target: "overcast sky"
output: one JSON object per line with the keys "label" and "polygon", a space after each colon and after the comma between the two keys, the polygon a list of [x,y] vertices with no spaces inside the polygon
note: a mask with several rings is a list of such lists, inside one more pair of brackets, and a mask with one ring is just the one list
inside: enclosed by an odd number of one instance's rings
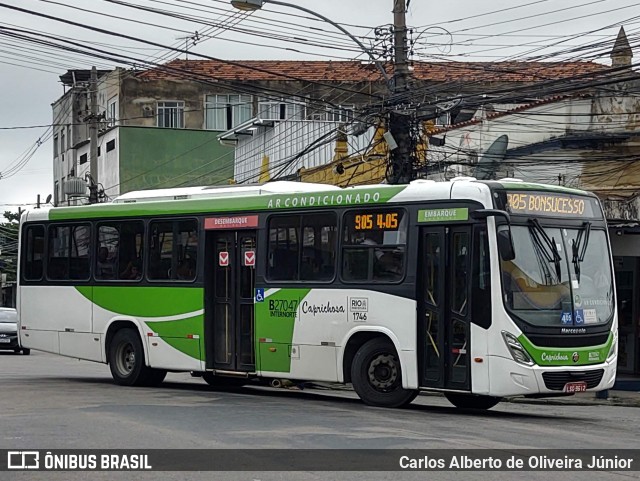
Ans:
{"label": "overcast sky", "polygon": [[[47,48],[6,36],[22,29],[68,38],[92,47],[127,55],[141,59],[172,59],[183,55],[137,42],[77,27],[3,7],[14,6],[173,47],[186,45],[183,38],[198,33],[200,41],[189,47],[192,52],[228,59],[351,59],[359,54],[351,48],[352,43],[327,24],[307,18],[302,12],[288,8],[265,5],[264,9],[247,17],[241,16],[225,0],[0,0],[0,211],[17,209],[17,204],[33,204],[38,193],[44,198],[53,191],[51,138],[46,127],[15,128],[46,125],[52,122],[51,104],[64,93],[58,77],[68,69],[111,68],[118,64],[81,55]],[[636,46],[640,37],[640,2],[629,0],[524,0],[516,2],[512,0],[450,0],[446,2],[410,0],[408,24],[414,28],[414,60],[494,61],[508,59],[584,59],[609,64],[608,52],[620,26],[624,25],[632,46]],[[393,0],[289,0],[338,22],[368,45],[374,37],[373,27],[391,23]],[[188,20],[137,10],[117,3],[121,2],[179,13]],[[279,42],[255,34],[295,36],[320,45],[316,46],[288,40]],[[598,48],[580,48],[598,42],[610,42]],[[207,27],[203,22],[214,22],[226,28]],[[335,48],[336,43],[347,49]]]}

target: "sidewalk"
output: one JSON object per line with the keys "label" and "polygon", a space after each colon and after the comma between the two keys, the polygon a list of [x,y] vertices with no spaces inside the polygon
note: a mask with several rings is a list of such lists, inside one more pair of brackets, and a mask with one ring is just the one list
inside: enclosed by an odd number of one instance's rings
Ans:
{"label": "sidewalk", "polygon": [[[544,398],[539,399],[520,397],[502,400],[506,402],[532,404],[565,405],[602,405],[632,407],[640,407],[640,389],[636,390],[628,390],[629,387],[637,388],[636,384],[630,385],[623,385],[624,390],[617,389],[608,391],[608,399],[603,399],[597,398],[595,392],[578,393],[571,396],[564,396]],[[355,394],[350,385],[317,382],[315,383],[309,383],[305,389],[311,392],[316,391],[341,391]],[[423,396],[434,396],[443,397],[441,393],[427,391],[420,394]],[[618,387],[617,382],[615,387]]]}
{"label": "sidewalk", "polygon": [[597,398],[593,392],[583,393],[578,393],[572,396],[560,397],[555,397],[539,399],[521,398],[515,398],[503,401],[507,402],[537,404],[562,405],[606,405],[613,406],[640,407],[640,392],[621,390],[609,390],[608,395],[608,399],[603,399]]}
{"label": "sidewalk", "polygon": [[640,407],[640,378],[634,376],[622,375],[617,378],[613,388],[607,392],[607,398],[600,397],[596,397],[596,393],[591,392],[587,393],[579,393],[572,396],[537,399],[518,398],[510,400],[512,402],[535,403],[542,403],[560,405],[613,405],[631,407]]}

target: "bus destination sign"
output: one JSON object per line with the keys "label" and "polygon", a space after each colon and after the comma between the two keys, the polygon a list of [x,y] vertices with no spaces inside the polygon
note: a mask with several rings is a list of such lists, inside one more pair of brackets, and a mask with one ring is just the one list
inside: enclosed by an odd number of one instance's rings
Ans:
{"label": "bus destination sign", "polygon": [[562,193],[536,192],[507,192],[507,207],[509,212],[513,214],[519,214],[543,216],[558,217],[586,217],[590,218],[601,217],[599,214],[600,210],[597,201],[592,198]]}

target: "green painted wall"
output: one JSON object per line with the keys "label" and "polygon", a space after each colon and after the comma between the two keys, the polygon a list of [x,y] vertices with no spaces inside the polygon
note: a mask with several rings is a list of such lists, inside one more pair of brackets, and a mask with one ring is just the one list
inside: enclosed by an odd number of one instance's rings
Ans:
{"label": "green painted wall", "polygon": [[168,188],[182,186],[191,186],[225,184],[233,177],[234,149],[220,144],[217,137],[221,132],[200,130],[170,129],[143,127],[120,127],[120,193],[152,188]]}

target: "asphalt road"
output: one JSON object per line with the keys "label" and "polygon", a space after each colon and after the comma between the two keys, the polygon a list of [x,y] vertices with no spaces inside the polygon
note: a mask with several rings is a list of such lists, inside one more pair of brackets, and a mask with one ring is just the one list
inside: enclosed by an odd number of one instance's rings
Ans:
{"label": "asphalt road", "polygon": [[[420,396],[408,409],[392,410],[365,406],[348,390],[294,390],[263,388],[245,388],[229,391],[214,391],[201,380],[185,374],[169,374],[164,384],[157,388],[125,388],[113,384],[107,366],[35,352],[29,357],[0,352],[0,449],[151,449],[268,448],[457,449],[504,449],[547,448],[559,450],[573,449],[618,449],[639,448],[640,408],[618,406],[565,406],[513,403],[502,403],[488,412],[460,412],[439,396]],[[557,472],[551,473],[515,472],[454,472],[334,473],[330,472],[200,473],[167,472],[127,473],[100,472],[68,473],[36,472],[22,473],[0,472],[0,479],[59,480],[77,479],[206,480],[308,480],[341,479],[358,480],[385,479],[488,479],[497,480],[520,479],[640,479],[639,472]]]}

